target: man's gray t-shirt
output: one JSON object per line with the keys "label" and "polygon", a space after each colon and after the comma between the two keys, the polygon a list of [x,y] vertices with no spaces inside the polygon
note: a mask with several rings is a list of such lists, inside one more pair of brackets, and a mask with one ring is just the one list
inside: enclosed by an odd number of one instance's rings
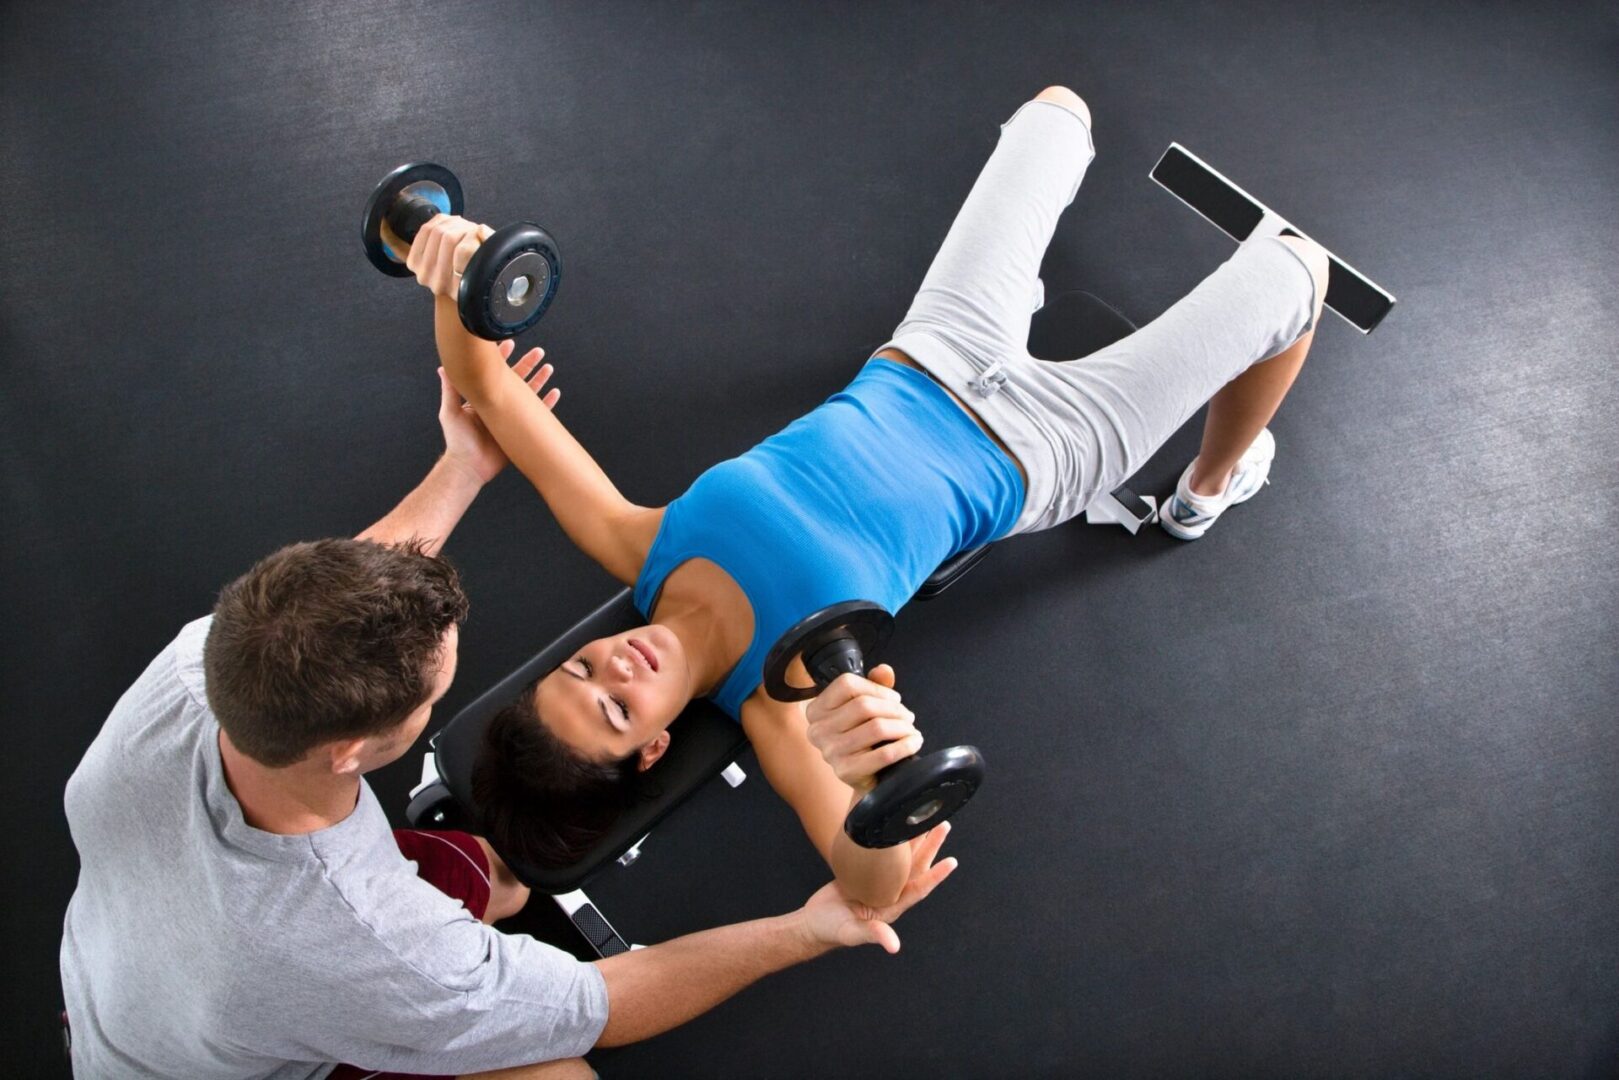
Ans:
{"label": "man's gray t-shirt", "polygon": [[607,1019],[606,988],[598,969],[529,937],[503,934],[476,921],[461,904],[420,879],[398,849],[376,797],[362,780],[355,812],[337,825],[310,834],[286,837],[249,827],[225,782],[218,745],[218,724],[206,703],[202,655],[210,618],[190,623],[120,700],[68,784],[65,807],[82,869],[67,915],[60,962],[76,1076],[306,1079],[323,1076],[336,1061],[387,1071],[455,1074],[578,1055],[592,1047]]}

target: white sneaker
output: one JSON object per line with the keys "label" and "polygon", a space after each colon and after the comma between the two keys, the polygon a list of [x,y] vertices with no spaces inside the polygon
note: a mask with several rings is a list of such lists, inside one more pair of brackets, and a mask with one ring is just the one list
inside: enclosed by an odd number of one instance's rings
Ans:
{"label": "white sneaker", "polygon": [[1204,496],[1193,493],[1189,487],[1194,463],[1188,465],[1179,479],[1175,493],[1167,500],[1159,516],[1159,524],[1171,535],[1184,540],[1192,540],[1201,537],[1221,514],[1229,507],[1248,500],[1269,482],[1268,476],[1275,453],[1275,440],[1267,428],[1262,430],[1234,468],[1224,491],[1218,496]]}

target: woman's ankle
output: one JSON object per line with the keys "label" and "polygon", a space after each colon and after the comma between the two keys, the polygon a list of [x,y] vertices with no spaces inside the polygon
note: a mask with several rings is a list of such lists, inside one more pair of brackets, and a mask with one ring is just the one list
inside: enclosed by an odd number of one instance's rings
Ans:
{"label": "woman's ankle", "polygon": [[1216,475],[1204,470],[1201,464],[1202,458],[1194,459],[1191,476],[1188,481],[1188,486],[1192,494],[1206,498],[1218,497],[1224,493],[1229,482],[1233,469],[1227,469],[1222,473]]}

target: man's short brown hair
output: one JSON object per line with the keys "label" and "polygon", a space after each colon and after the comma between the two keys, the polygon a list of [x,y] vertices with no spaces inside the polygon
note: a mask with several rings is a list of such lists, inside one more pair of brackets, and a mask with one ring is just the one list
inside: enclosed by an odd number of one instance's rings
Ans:
{"label": "man's short brown hair", "polygon": [[431,694],[445,634],[464,620],[469,606],[455,569],[447,560],[424,554],[419,543],[395,547],[347,538],[293,544],[267,556],[220,593],[203,654],[209,704],[235,748],[264,765],[280,768],[300,760],[321,743],[382,734],[404,721]]}

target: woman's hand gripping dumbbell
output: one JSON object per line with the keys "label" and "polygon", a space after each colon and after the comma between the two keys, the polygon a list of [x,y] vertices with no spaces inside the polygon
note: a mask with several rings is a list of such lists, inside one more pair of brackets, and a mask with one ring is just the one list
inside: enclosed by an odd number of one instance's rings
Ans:
{"label": "woman's hand gripping dumbbell", "polygon": [[[487,340],[501,340],[517,336],[539,320],[554,297],[560,278],[560,258],[556,243],[544,229],[530,222],[520,222],[495,230],[480,225],[471,249],[456,263],[459,274],[450,297],[455,300],[463,326],[474,335]],[[370,261],[389,276],[412,276],[411,253],[426,225],[439,216],[459,217],[465,207],[461,187],[453,173],[433,163],[403,165],[379,182],[367,202],[362,223],[362,241]]]}

